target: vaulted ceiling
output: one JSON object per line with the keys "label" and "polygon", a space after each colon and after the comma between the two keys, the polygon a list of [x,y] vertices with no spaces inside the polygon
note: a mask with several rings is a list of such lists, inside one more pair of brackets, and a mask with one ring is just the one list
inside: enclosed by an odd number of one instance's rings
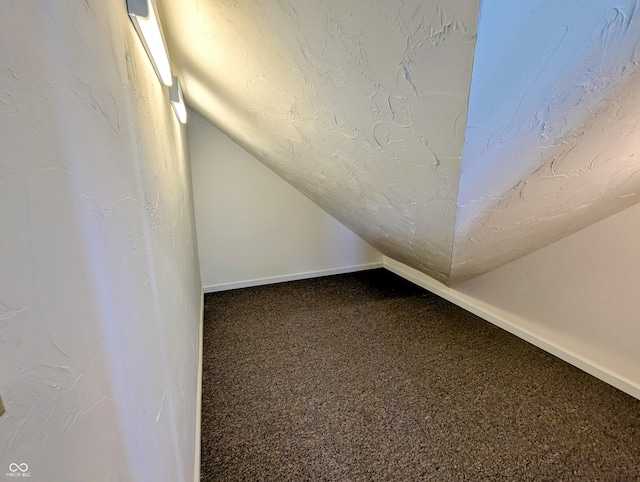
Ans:
{"label": "vaulted ceiling", "polygon": [[638,69],[640,32],[636,0],[552,1],[505,2],[493,0],[379,0],[335,1],[291,0],[157,0],[173,62],[180,75],[187,103],[283,178],[386,255],[450,284],[491,270],[633,204],[640,199],[640,73]]}

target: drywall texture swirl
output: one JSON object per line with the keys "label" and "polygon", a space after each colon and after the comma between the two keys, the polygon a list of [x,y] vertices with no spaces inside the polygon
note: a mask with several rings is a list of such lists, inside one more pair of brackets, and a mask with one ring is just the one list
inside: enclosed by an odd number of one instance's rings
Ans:
{"label": "drywall texture swirl", "polygon": [[161,87],[127,15],[125,2],[93,0],[28,1],[2,0],[0,22],[0,208],[0,392],[7,412],[0,418],[0,473],[7,472],[10,463],[27,464],[33,480],[82,482],[93,480],[193,480],[196,449],[196,399],[201,295],[185,134],[172,113],[166,89]]}
{"label": "drywall texture swirl", "polygon": [[253,2],[184,0],[159,2],[172,55],[181,72],[185,96],[192,107],[291,184],[380,251],[445,281],[449,277],[460,164],[462,153],[479,0],[416,0],[338,1],[262,0]]}
{"label": "drywall texture swirl", "polygon": [[638,202],[640,189],[640,81],[639,63],[640,21],[636,0],[502,2],[495,0],[486,0],[482,2],[459,193],[453,261],[451,277],[456,280],[473,277],[535,250]]}

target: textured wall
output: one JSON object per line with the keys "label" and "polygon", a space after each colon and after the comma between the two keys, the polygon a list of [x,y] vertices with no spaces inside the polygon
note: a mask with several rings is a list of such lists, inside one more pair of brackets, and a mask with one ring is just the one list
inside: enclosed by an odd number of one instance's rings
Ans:
{"label": "textured wall", "polygon": [[640,82],[639,61],[640,23],[636,0],[611,1],[513,2],[506,4],[498,0],[484,0],[482,5],[475,59],[458,203],[452,279],[464,279],[485,272],[544,246],[637,202],[640,189],[640,110]]}
{"label": "textured wall", "polygon": [[184,0],[160,2],[173,58],[180,67],[186,97],[191,106],[290,183],[379,250],[441,279],[448,279],[453,241],[454,218],[479,1],[453,0],[442,2],[417,0],[405,1],[259,1],[255,2]]}
{"label": "textured wall", "polygon": [[27,463],[33,480],[62,481],[117,480],[193,480],[196,440],[196,382],[201,294],[185,137],[170,107],[167,90],[161,88],[127,14],[124,2],[4,0],[0,9],[0,237],[0,391],[7,412],[0,418],[0,475],[13,463]]}

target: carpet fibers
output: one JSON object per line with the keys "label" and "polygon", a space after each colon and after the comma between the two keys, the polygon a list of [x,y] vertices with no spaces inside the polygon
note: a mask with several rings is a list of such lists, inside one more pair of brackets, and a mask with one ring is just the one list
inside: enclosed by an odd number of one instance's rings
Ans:
{"label": "carpet fibers", "polygon": [[210,294],[205,297],[201,480],[334,481],[511,480],[640,481],[640,402],[446,301],[382,269]]}

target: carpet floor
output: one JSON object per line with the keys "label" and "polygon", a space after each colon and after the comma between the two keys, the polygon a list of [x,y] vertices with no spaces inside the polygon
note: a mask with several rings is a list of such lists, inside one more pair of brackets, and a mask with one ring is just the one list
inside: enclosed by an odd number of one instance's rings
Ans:
{"label": "carpet floor", "polygon": [[382,269],[205,295],[201,481],[406,481],[439,480],[640,481],[640,401],[633,398],[442,299],[411,284]]}

